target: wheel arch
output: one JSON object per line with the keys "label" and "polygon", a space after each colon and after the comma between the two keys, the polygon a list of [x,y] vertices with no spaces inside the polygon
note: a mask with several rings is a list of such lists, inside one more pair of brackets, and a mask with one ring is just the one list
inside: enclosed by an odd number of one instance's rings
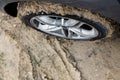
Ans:
{"label": "wheel arch", "polygon": [[[101,0],[33,0],[36,1],[42,1],[53,2],[65,4],[70,5],[76,7],[84,8],[85,9],[90,10],[96,13],[100,13],[100,14],[110,18],[120,23],[120,5],[118,1],[120,1],[120,0],[105,0],[107,1]],[[34,1],[32,0],[7,0],[3,1],[5,0],[0,0],[0,6],[1,10],[12,16],[16,17],[17,15],[17,3],[21,1]],[[106,5],[107,2],[109,5]],[[111,9],[112,7],[112,11]]]}
{"label": "wheel arch", "polygon": [[[66,1],[62,0],[33,0],[36,1],[43,1],[50,2],[59,3],[66,4],[71,6],[84,8],[90,10],[95,10],[97,8],[95,4],[94,3],[90,3],[86,0],[85,1],[75,0],[64,0]],[[2,11],[12,16],[16,17],[17,15],[17,8],[18,2],[25,1],[34,1],[32,0],[6,0],[4,1],[0,0],[0,6]],[[79,3],[80,4],[77,3],[78,1]]]}

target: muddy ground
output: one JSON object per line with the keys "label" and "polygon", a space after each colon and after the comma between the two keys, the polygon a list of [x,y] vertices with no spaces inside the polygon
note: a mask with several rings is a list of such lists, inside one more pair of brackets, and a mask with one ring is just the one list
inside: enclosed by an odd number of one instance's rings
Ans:
{"label": "muddy ground", "polygon": [[0,80],[120,80],[120,37],[115,35],[111,37],[104,39],[96,41],[72,41],[68,40],[58,39],[52,36],[49,36],[40,32],[36,31],[22,23],[20,19],[18,17],[14,18],[2,13],[0,13]]}

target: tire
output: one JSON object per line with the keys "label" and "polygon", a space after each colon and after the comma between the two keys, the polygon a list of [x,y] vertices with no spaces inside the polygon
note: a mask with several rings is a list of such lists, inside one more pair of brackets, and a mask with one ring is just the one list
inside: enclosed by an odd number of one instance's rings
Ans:
{"label": "tire", "polygon": [[[33,26],[33,25],[30,24],[30,19],[34,16],[42,14],[49,15],[47,14],[52,14],[66,17],[66,16],[71,18],[73,19],[80,20],[89,24],[93,26],[98,30],[99,34],[99,35],[93,38],[89,39],[77,39],[80,40],[96,40],[108,37],[112,37],[111,36],[113,32],[113,28],[112,30],[111,25],[104,17],[99,16],[101,15],[96,14],[84,9],[72,7],[67,5],[59,4],[55,3],[41,2],[36,2],[32,1],[34,2],[23,2],[19,3],[18,10],[18,15],[22,20],[25,24],[35,29]],[[64,38],[67,39],[69,38]],[[38,30],[37,28],[36,30]],[[62,36],[61,38],[63,38]]]}

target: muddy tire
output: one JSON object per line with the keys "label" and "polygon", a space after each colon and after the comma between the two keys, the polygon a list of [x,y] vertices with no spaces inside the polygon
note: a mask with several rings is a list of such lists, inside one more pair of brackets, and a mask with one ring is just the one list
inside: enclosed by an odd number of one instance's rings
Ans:
{"label": "muddy tire", "polygon": [[[69,15],[70,16],[74,16],[72,15],[78,16],[81,20],[86,22],[86,23],[90,24],[96,28],[98,30],[99,34],[99,35],[93,38],[87,39],[83,39],[84,40],[95,40],[108,37],[111,37],[113,33],[114,29],[111,25],[109,21],[107,21],[107,19],[105,17],[101,16],[98,14],[93,13],[90,11],[84,9],[72,7],[67,5],[53,3],[41,2],[21,2],[20,4],[19,2],[18,11],[18,15],[22,20],[23,22],[29,26],[33,27],[34,28],[30,23],[30,20],[33,16],[41,14],[43,15],[44,14],[53,14],[63,16]],[[64,39],[68,39],[70,38],[66,38]],[[81,39],[77,39],[77,40],[81,40]],[[57,37],[59,37],[58,35]],[[62,38],[64,38],[63,36]]]}

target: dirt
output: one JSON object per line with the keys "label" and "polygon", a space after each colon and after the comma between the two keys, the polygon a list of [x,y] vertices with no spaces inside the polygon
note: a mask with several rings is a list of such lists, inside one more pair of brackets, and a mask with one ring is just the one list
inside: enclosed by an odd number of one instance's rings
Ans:
{"label": "dirt", "polygon": [[[35,30],[34,29],[27,26],[23,23],[21,21],[19,17],[14,18],[2,13],[0,13],[0,80],[119,80],[120,78],[120,38],[118,34],[116,33],[110,37],[101,40],[93,41],[77,41],[60,39],[44,34]],[[111,20],[103,21],[103,23],[109,26],[109,30],[113,30],[109,33],[112,34],[114,33],[112,32],[116,32],[114,26],[120,27],[120,26],[116,24],[112,24]],[[98,16],[97,19],[98,21]]]}
{"label": "dirt", "polygon": [[22,18],[23,16],[32,14],[36,13],[34,14],[56,14],[64,16],[67,15],[76,15],[76,16],[85,18],[90,20],[94,22],[99,22],[104,26],[105,26],[108,31],[107,37],[110,37],[114,35],[114,31],[120,29],[118,26],[116,26],[117,23],[110,19],[102,15],[94,13],[94,12],[89,11],[85,9],[73,7],[66,5],[54,3],[43,2],[39,2],[33,1],[31,2],[23,2],[19,3],[18,8],[19,12],[18,13],[18,17]]}

